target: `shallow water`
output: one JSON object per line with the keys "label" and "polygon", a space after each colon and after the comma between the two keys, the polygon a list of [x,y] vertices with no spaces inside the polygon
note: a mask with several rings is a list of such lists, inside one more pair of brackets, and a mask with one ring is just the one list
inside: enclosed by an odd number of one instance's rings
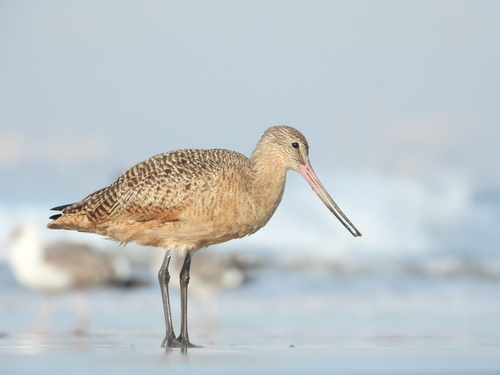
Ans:
{"label": "shallow water", "polygon": [[39,341],[27,336],[16,336],[3,339],[1,360],[4,373],[46,373],[59,374],[71,372],[76,374],[85,373],[187,373],[191,374],[206,373],[228,374],[237,373],[278,373],[297,374],[301,373],[326,374],[336,373],[351,374],[451,373],[464,374],[498,373],[500,369],[498,340],[466,340],[458,344],[450,338],[410,338],[404,337],[338,338],[335,345],[298,345],[294,347],[273,344],[245,345],[210,345],[202,349],[178,350],[165,350],[151,345],[152,336],[140,334],[109,332],[108,333],[76,340],[67,336],[58,336]]}
{"label": "shallow water", "polygon": [[[185,351],[159,349],[164,329],[159,290],[154,280],[148,285],[133,289],[104,288],[90,292],[93,313],[90,331],[86,336],[75,336],[71,332],[75,314],[70,296],[62,296],[49,333],[40,336],[29,332],[43,298],[16,285],[6,269],[1,269],[2,289],[0,331],[0,369],[2,373],[86,373],[126,374],[130,373],[223,374],[235,373],[320,374],[485,374],[500,373],[500,285],[497,281],[465,278],[451,279],[420,277],[341,277],[311,272],[269,269],[255,273],[247,285],[219,294],[216,318],[202,314],[207,305],[193,294],[190,301],[190,341],[205,347]],[[172,294],[177,328],[178,324],[178,295]]]}

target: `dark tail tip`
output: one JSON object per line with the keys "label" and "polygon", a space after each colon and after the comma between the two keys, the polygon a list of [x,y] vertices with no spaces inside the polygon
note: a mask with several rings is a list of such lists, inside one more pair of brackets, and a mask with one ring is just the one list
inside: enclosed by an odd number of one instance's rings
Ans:
{"label": "dark tail tip", "polygon": [[[73,204],[66,204],[64,205],[59,206],[52,208],[51,209],[51,210],[56,211],[61,211],[65,209],[65,208],[70,206]],[[61,214],[57,214],[49,217],[50,220],[55,220],[61,217],[63,215]]]}
{"label": "dark tail tip", "polygon": [[[73,204],[66,204],[64,205],[58,206],[50,209],[50,210],[57,211],[61,211],[65,208],[70,206]],[[56,216],[58,215],[53,215]]]}

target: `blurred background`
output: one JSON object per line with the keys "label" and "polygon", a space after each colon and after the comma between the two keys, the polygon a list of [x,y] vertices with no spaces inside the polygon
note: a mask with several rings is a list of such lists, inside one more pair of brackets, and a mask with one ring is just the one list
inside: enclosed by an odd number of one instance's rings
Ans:
{"label": "blurred background", "polygon": [[[440,314],[440,322],[459,316],[453,327],[434,322],[431,326],[416,326],[415,333],[444,326],[451,332],[475,334],[500,325],[495,317],[500,311],[500,170],[498,141],[500,136],[500,3],[493,1],[350,1],[200,1],[71,1],[0,1],[0,240],[7,244],[13,230],[27,220],[39,226],[45,244],[67,241],[81,242],[106,253],[119,252],[148,285],[129,292],[100,291],[94,299],[108,307],[93,307],[105,315],[120,301],[125,311],[147,310],[159,342],[163,328],[161,300],[154,273],[155,251],[133,245],[113,250],[114,244],[95,235],[45,230],[51,207],[74,202],[114,181],[127,168],[155,154],[179,148],[227,148],[249,155],[267,127],[284,124],[296,127],[309,139],[311,163],[327,189],[364,237],[354,239],[324,206],[298,174],[289,173],[284,199],[268,226],[251,236],[202,251],[220,258],[234,257],[245,276],[243,282],[230,285],[241,287],[222,299],[221,316],[238,306],[261,306],[264,312],[279,301],[283,314],[323,314],[322,326],[371,332],[408,332],[408,321],[388,320],[388,314],[414,317],[424,311]],[[23,330],[35,314],[18,299],[32,297],[18,287],[5,261],[2,266],[3,314],[13,319],[0,330]],[[144,329],[145,322],[137,319],[125,322],[100,316],[97,328]],[[352,320],[354,311],[367,319]],[[333,314],[339,321],[325,323]]]}

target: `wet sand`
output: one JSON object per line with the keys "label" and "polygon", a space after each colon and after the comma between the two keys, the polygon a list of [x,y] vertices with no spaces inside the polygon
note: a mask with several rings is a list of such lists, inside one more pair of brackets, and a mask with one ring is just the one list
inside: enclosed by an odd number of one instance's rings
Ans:
{"label": "wet sand", "polygon": [[48,373],[53,374],[129,374],[133,373],[218,374],[422,374],[491,374],[500,373],[500,343],[498,339],[482,338],[418,337],[338,337],[333,344],[316,345],[301,343],[286,346],[286,338],[265,340],[268,344],[256,344],[228,345],[224,343],[208,345],[203,348],[191,349],[184,351],[177,349],[165,350],[151,344],[157,340],[157,335],[152,333],[148,335],[129,332],[102,332],[98,334],[79,338],[61,334],[42,338],[24,334],[10,335],[1,339],[0,366],[4,374]]}
{"label": "wet sand", "polygon": [[63,297],[48,334],[38,335],[28,332],[42,300],[40,296],[22,290],[6,279],[2,291],[0,333],[0,373],[5,374],[49,373],[54,374],[130,374],[134,373],[163,374],[457,374],[500,374],[500,284],[494,281],[460,280],[353,278],[323,277],[285,272],[271,272],[238,289],[220,294],[216,321],[200,314],[202,304],[194,298],[190,306],[190,332],[192,342],[205,347],[183,351],[178,349],[167,350],[159,348],[163,333],[163,319],[159,292],[155,284],[132,290],[101,289],[90,294],[94,312],[90,332],[83,336],[76,336],[69,332],[75,315],[69,297]]}

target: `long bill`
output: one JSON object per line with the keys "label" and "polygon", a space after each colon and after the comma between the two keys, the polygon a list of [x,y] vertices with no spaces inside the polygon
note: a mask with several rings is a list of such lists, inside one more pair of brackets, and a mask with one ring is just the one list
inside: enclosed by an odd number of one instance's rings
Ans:
{"label": "long bill", "polygon": [[350,221],[334,201],[326,190],[323,186],[313,170],[309,162],[301,166],[298,171],[306,180],[319,197],[327,207],[348,230],[356,237],[362,235]]}

